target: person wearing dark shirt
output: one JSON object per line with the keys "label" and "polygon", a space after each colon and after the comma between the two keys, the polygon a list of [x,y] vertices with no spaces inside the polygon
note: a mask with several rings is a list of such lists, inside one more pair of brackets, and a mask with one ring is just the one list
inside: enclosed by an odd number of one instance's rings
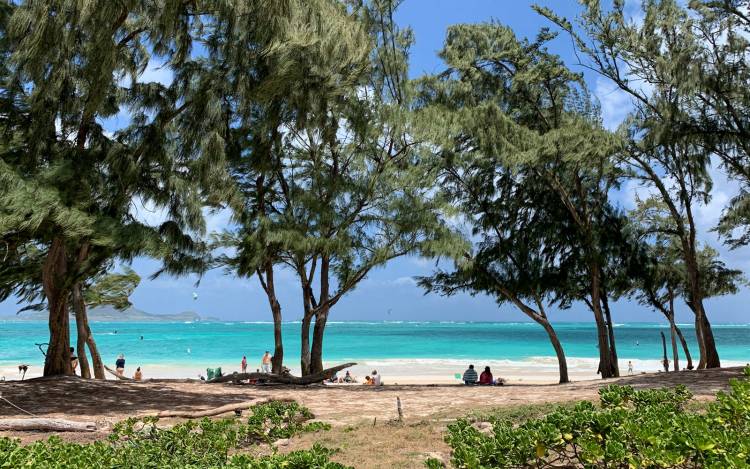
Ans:
{"label": "person wearing dark shirt", "polygon": [[473,364],[470,364],[468,369],[464,372],[463,376],[463,380],[466,385],[473,385],[477,383],[478,376]]}
{"label": "person wearing dark shirt", "polygon": [[493,385],[494,383],[493,375],[492,374],[489,366],[486,366],[484,370],[481,374],[479,380],[479,384],[482,385]]}
{"label": "person wearing dark shirt", "polygon": [[118,358],[116,361],[116,370],[118,374],[118,375],[123,376],[125,365],[125,359],[123,354],[119,354]]}

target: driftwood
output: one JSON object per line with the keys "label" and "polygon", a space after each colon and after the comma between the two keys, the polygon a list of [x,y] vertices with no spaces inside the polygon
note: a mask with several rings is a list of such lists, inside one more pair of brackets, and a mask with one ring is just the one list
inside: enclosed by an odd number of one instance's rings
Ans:
{"label": "driftwood", "polygon": [[22,419],[0,419],[0,431],[42,431],[65,432],[93,432],[97,430],[96,424],[92,422],[81,422],[66,420],[39,418],[26,418]]}
{"label": "driftwood", "polygon": [[105,365],[104,366],[105,370],[117,378],[121,380],[130,381],[135,381],[134,379],[124,376],[120,375],[114,370]]}
{"label": "driftwood", "polygon": [[356,363],[347,363],[326,369],[318,373],[301,377],[296,377],[289,374],[283,374],[261,373],[257,372],[251,373],[235,373],[229,374],[207,381],[209,383],[219,383],[246,380],[263,380],[276,383],[298,385],[305,385],[324,382],[322,381],[329,379],[336,373],[346,368],[356,365]]}
{"label": "driftwood", "polygon": [[196,411],[191,411],[169,410],[161,411],[154,415],[157,417],[198,418],[213,416],[236,411],[239,410],[246,410],[252,406],[266,403],[274,401],[292,402],[293,399],[284,398],[282,399],[276,398],[274,399],[259,399],[233,404],[229,404],[211,409]]}

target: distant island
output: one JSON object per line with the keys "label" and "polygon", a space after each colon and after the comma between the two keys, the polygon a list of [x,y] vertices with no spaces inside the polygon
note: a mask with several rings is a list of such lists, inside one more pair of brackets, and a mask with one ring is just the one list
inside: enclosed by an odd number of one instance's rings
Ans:
{"label": "distant island", "polygon": [[[197,313],[193,311],[189,311],[173,314],[153,314],[145,312],[134,307],[131,307],[124,310],[118,310],[110,306],[103,306],[88,310],[88,317],[90,322],[196,322],[200,321],[205,322],[212,322],[218,319],[210,317],[203,318]],[[19,314],[10,315],[6,314],[0,315],[0,319],[7,319],[31,321],[46,321],[48,318],[48,311],[26,311]]]}

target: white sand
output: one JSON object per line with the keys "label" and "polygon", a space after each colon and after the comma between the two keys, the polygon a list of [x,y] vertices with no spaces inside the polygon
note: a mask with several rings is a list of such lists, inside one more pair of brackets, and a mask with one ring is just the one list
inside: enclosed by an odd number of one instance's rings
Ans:
{"label": "white sand", "polygon": [[[484,360],[479,358],[470,360],[422,359],[407,358],[403,359],[373,359],[343,360],[335,362],[327,362],[324,366],[332,366],[349,361],[358,362],[350,370],[360,383],[374,370],[377,370],[385,384],[452,384],[461,383],[460,379],[455,378],[455,374],[462,374],[470,362],[474,365],[476,370],[481,373],[485,366],[490,366],[495,378],[501,377],[512,383],[529,383],[538,384],[555,383],[558,379],[557,361],[555,357],[533,357],[528,359],[519,361],[503,360]],[[188,366],[183,363],[167,364],[152,364],[127,362],[126,375],[131,377],[138,365],[142,368],[144,378],[197,378],[201,375],[206,377],[206,368],[220,366],[224,374],[231,373],[240,369],[239,363],[195,363]],[[570,380],[577,381],[595,379],[598,359],[588,358],[568,357],[568,369]],[[623,358],[619,360],[620,371],[623,376],[628,374],[628,361],[633,361],[635,375],[644,372],[657,372],[661,370],[660,360],[644,360]],[[21,379],[17,367],[3,362],[0,366],[0,379],[14,380]],[[41,377],[43,363],[31,364],[25,378]],[[734,362],[722,361],[724,366],[744,366],[745,362]],[[299,375],[299,366],[291,366],[292,374]],[[256,367],[250,365],[248,371],[255,371]],[[681,361],[682,367],[686,363]]]}

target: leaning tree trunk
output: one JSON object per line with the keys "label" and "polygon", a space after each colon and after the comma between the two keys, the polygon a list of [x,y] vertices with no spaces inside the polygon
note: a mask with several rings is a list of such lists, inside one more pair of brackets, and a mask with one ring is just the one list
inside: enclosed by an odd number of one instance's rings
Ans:
{"label": "leaning tree trunk", "polygon": [[602,289],[602,297],[601,297],[605,315],[607,326],[609,344],[612,370],[614,377],[620,377],[619,366],[614,333],[614,327],[608,302],[606,290]]}
{"label": "leaning tree trunk", "polygon": [[[83,332],[78,327],[79,341],[79,349],[81,348],[80,343],[81,333],[83,336],[91,357],[91,366],[93,370],[94,379],[106,379],[104,364],[102,360],[96,344],[88,321],[87,312],[87,307],[81,293],[80,298],[80,303],[78,306],[74,306],[77,326],[79,321],[83,328]],[[85,352],[78,351],[79,356],[85,356]],[[74,305],[75,305],[75,296],[74,298]]]}
{"label": "leaning tree trunk", "polygon": [[544,319],[543,322],[537,321],[544,328],[555,351],[558,360],[559,376],[559,384],[569,383],[569,379],[567,365],[565,354],[556,332],[548,320]]}
{"label": "leaning tree trunk", "polygon": [[513,303],[525,314],[545,329],[557,356],[559,372],[559,383],[561,384],[569,382],[566,358],[561,344],[553,327],[547,318],[541,299],[538,295],[535,299],[538,308],[538,312],[526,304],[517,296],[503,286],[499,286],[502,294]]}
{"label": "leaning tree trunk", "polygon": [[717,351],[714,337],[710,323],[706,315],[701,302],[699,307],[701,311],[701,321],[702,325],[701,329],[703,341],[705,348],[705,368],[717,368],[721,367],[720,358]]}
{"label": "leaning tree trunk", "polygon": [[66,277],[68,269],[64,242],[62,238],[57,237],[52,242],[42,268],[42,281],[49,311],[49,327],[50,337],[44,367],[43,376],[72,375],[70,349],[70,338],[68,309],[69,299],[69,288],[66,284]]}
{"label": "leaning tree trunk", "polygon": [[85,312],[85,306],[80,283],[76,283],[73,287],[72,292],[72,300],[76,323],[77,335],[77,348],[78,361],[80,368],[80,373],[82,378],[91,379],[91,372],[88,359],[86,353],[86,347],[87,337],[85,325],[83,319]]}
{"label": "leaning tree trunk", "polygon": [[687,363],[687,370],[691,370],[694,368],[691,355],[688,346],[687,342],[684,337],[680,328],[675,323],[674,327],[678,338],[680,340],[685,356]]}
{"label": "leaning tree trunk", "polygon": [[688,272],[689,294],[689,306],[695,315],[695,324],[700,354],[698,369],[720,367],[720,360],[716,346],[711,326],[706,315],[703,303],[703,293],[701,289],[700,277],[697,264],[693,256],[686,256],[686,267]]}

